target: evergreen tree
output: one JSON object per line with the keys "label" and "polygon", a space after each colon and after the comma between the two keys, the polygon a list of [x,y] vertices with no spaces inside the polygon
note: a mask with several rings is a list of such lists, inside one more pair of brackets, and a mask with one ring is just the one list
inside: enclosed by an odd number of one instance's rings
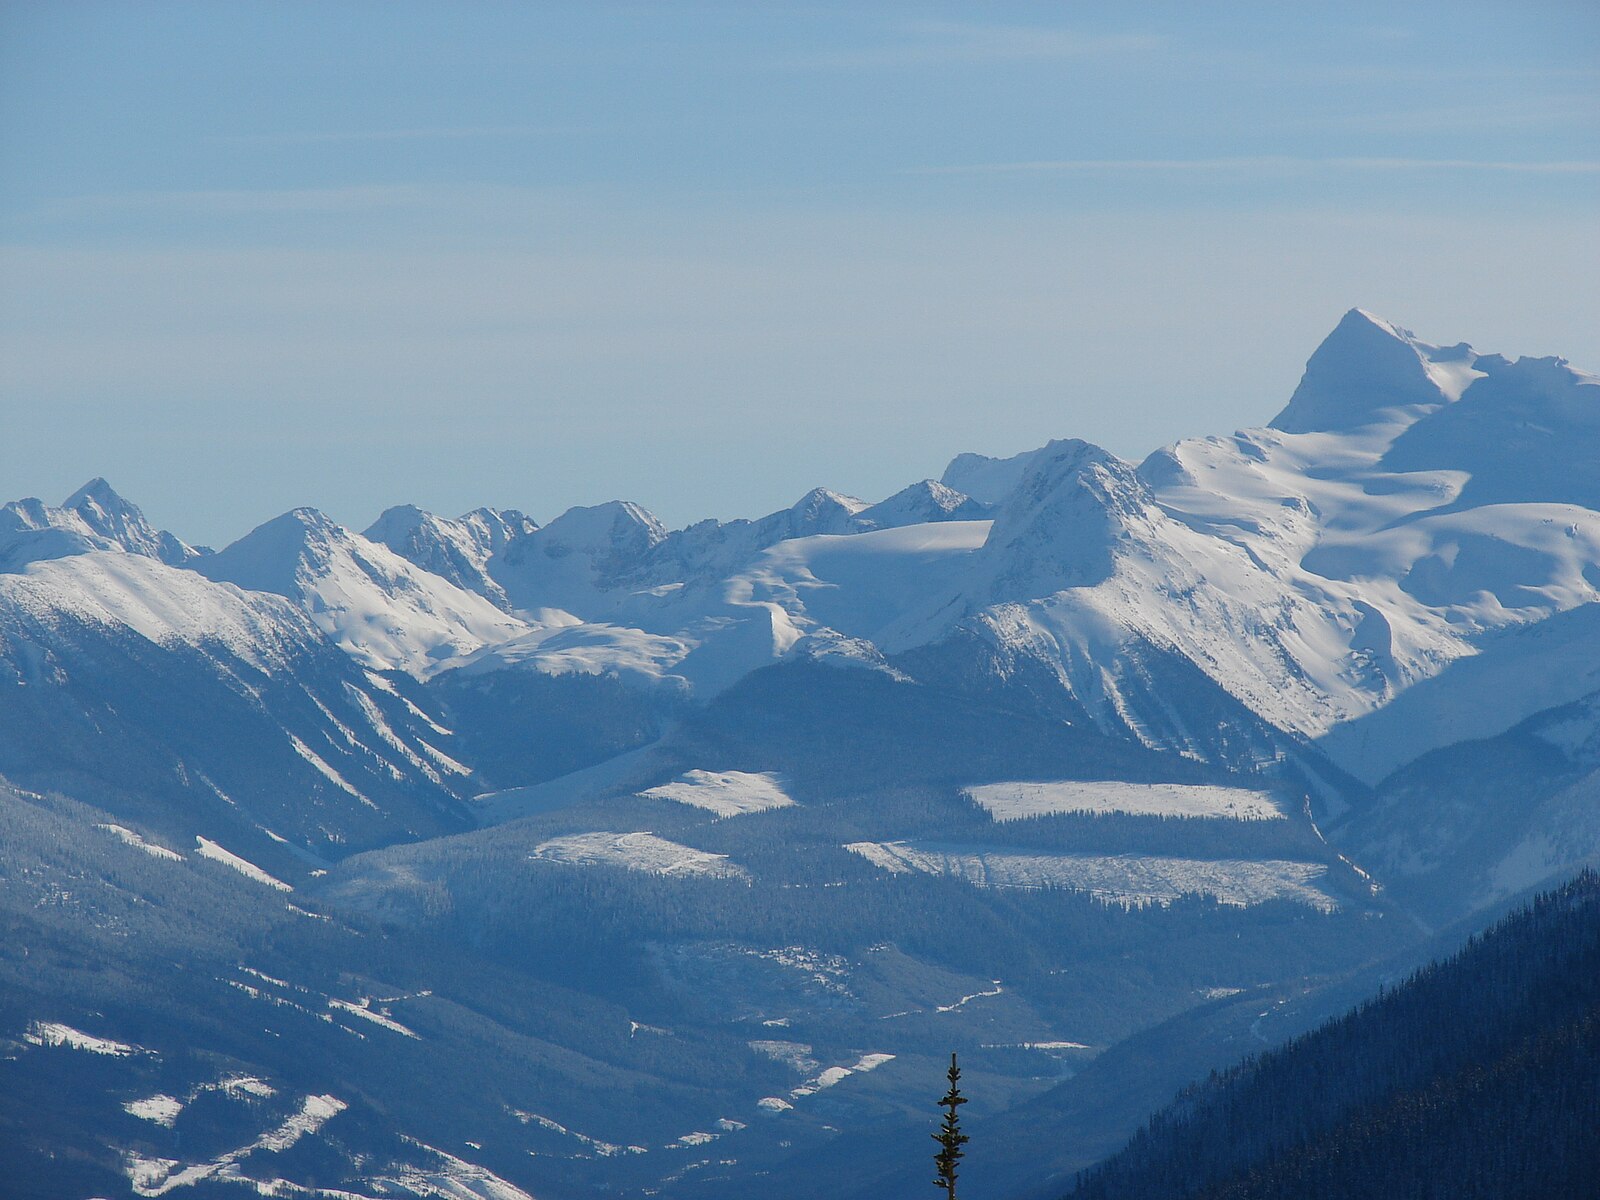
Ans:
{"label": "evergreen tree", "polygon": [[949,1089],[939,1103],[945,1111],[940,1131],[931,1135],[941,1146],[935,1157],[938,1174],[934,1185],[944,1189],[948,1200],[956,1200],[957,1162],[965,1155],[962,1146],[970,1140],[960,1129],[958,1107],[968,1101],[960,1093],[958,1085],[960,1074],[956,1054],[952,1053],[951,1064],[947,1074]]}

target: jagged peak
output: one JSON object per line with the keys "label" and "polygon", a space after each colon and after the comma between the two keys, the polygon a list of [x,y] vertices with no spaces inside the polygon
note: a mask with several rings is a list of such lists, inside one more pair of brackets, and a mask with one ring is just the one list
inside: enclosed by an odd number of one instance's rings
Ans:
{"label": "jagged peak", "polygon": [[479,522],[504,528],[509,532],[519,535],[533,532],[540,528],[539,523],[518,509],[510,508],[502,509],[486,506],[481,506],[459,516],[457,520],[463,523]]}
{"label": "jagged peak", "polygon": [[336,545],[354,543],[356,536],[316,508],[301,506],[290,510],[261,524],[220,551],[195,564],[195,569],[212,579],[234,583],[247,589],[294,595],[296,575],[304,566],[325,562]]}
{"label": "jagged peak", "polygon": [[538,531],[540,541],[548,546],[559,545],[572,548],[605,549],[630,541],[643,541],[646,547],[655,545],[667,536],[667,531],[657,517],[642,506],[630,501],[615,500],[592,506],[573,506]]}
{"label": "jagged peak", "polygon": [[1007,577],[1047,590],[1095,584],[1110,575],[1115,546],[1133,535],[1138,526],[1149,523],[1154,501],[1132,466],[1099,446],[1077,439],[1054,440],[1035,454],[1024,476],[997,515],[984,549],[989,557],[1001,556]]}
{"label": "jagged peak", "polygon": [[810,490],[790,507],[790,511],[803,516],[808,516],[827,510],[841,510],[848,515],[852,516],[868,507],[867,502],[823,487],[817,487]]}
{"label": "jagged peak", "polygon": [[934,479],[926,479],[910,485],[884,500],[860,511],[855,517],[859,522],[878,528],[883,528],[937,521],[981,518],[987,514],[988,507],[965,494]]}
{"label": "jagged peak", "polygon": [[1077,477],[1097,467],[1132,477],[1133,473],[1131,466],[1104,448],[1079,438],[1053,439],[1032,455],[1018,486],[1014,501],[1026,495],[1039,493],[1057,486],[1066,479]]}
{"label": "jagged peak", "polygon": [[97,476],[72,493],[57,512],[70,514],[96,535],[133,554],[155,558],[170,565],[181,565],[201,556],[203,552],[191,547],[170,533],[153,529],[138,506],[122,496],[102,477]]}
{"label": "jagged peak", "polygon": [[77,510],[87,505],[93,505],[108,511],[120,509],[138,512],[137,508],[116,492],[104,477],[97,476],[88,481],[69,496],[63,503],[61,508]]}
{"label": "jagged peak", "polygon": [[1455,400],[1469,383],[1483,373],[1472,368],[1477,357],[1466,343],[1445,348],[1421,341],[1410,331],[1365,310],[1352,307],[1307,361],[1305,373],[1286,407],[1270,423],[1270,427],[1288,433],[1335,432],[1357,428],[1379,419],[1384,410],[1415,405],[1439,405]]}

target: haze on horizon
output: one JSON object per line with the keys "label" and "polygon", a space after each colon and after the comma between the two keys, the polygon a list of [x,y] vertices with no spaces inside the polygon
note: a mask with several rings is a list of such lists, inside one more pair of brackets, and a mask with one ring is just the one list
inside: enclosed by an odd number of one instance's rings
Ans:
{"label": "haze on horizon", "polygon": [[1437,341],[1600,366],[1600,15],[1581,3],[1344,5],[1333,14],[1246,3],[1219,15],[1159,4],[1133,16],[1107,5],[738,6],[338,3],[8,3],[0,11],[0,495],[59,499],[98,474],[183,538],[222,545],[284,509],[308,503],[357,528],[404,500],[450,514],[482,504],[520,507],[542,522],[574,504],[634,498],[672,525],[781,508],[816,484],[877,500],[967,451],[1006,455],[1060,436],[1084,437],[1131,458],[1179,437],[1263,423],[1287,401],[1306,358],[1346,309],[1359,304]]}

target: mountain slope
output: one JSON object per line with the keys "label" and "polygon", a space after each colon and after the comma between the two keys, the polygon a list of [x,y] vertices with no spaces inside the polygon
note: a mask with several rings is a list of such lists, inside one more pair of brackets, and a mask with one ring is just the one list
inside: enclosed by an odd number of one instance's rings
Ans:
{"label": "mountain slope", "polygon": [[314,624],[364,666],[378,670],[402,670],[422,678],[451,659],[522,632],[526,627],[482,597],[417,567],[387,548],[336,525],[316,510],[300,508],[267,522],[225,549],[192,565],[207,578],[289,598],[306,611]]}
{"label": "mountain slope", "polygon": [[466,770],[449,755],[449,732],[426,715],[400,682],[365,672],[326,641],[308,617],[284,599],[211,582],[194,573],[129,553],[99,552],[31,565],[21,574],[0,575],[0,697],[0,770],[25,786],[67,792],[135,820],[189,848],[205,836],[282,877],[297,877],[323,857],[337,857],[351,849],[459,829],[466,819],[458,798]]}
{"label": "mountain slope", "polygon": [[1377,1194],[1524,1197],[1591,1195],[1600,1184],[1593,1139],[1600,1116],[1600,878],[1589,872],[1501,922],[1454,957],[1430,967],[1339,1020],[1196,1087],[1155,1117],[1126,1150],[1089,1172],[1071,1195],[1082,1200],[1133,1200],[1144,1197],[1351,1197]]}
{"label": "mountain slope", "polygon": [[489,574],[488,561],[503,552],[512,541],[537,531],[537,524],[516,510],[477,509],[451,521],[407,504],[386,509],[362,535],[370,541],[380,543],[417,566],[464,589],[480,594],[503,610],[509,611],[510,603],[503,588]]}
{"label": "mountain slope", "polygon": [[18,571],[28,563],[101,550],[117,550],[157,559],[170,565],[182,565],[206,553],[189,546],[169,532],[153,530],[138,508],[118,495],[104,479],[94,478],[55,509],[31,498],[0,505],[0,572]]}
{"label": "mountain slope", "polygon": [[1600,860],[1600,694],[1599,690],[1578,701],[1542,712],[1494,738],[1465,741],[1428,753],[1393,773],[1377,787],[1373,800],[1332,831],[1333,836],[1385,880],[1396,896],[1432,921],[1452,919]]}

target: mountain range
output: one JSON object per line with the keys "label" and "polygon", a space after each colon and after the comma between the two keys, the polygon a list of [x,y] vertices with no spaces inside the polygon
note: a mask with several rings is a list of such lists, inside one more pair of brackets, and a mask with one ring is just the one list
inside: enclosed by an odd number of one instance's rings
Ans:
{"label": "mountain range", "polygon": [[[568,510],[544,524],[511,509],[444,517],[401,505],[359,532],[296,508],[215,552],[158,529],[99,478],[54,508],[31,498],[0,507],[0,894],[10,935],[0,953],[1,1122],[33,1194],[534,1196],[815,1194],[803,1167],[824,1148],[846,1171],[843,1195],[917,1195],[939,1060],[960,1049],[980,1119],[1046,1112],[1089,1158],[1051,1157],[1052,1172],[1088,1164],[1144,1116],[1094,1101],[1094,1086],[1160,1098],[1238,1049],[1213,1008],[1265,1004],[1249,1035],[1270,1043],[1326,997],[1600,855],[1600,380],[1567,364],[1430,344],[1378,316],[1352,309],[1315,352],[1287,406],[1264,427],[1168,445],[1136,465],[1074,438],[998,460],[973,454],[875,504],[819,488],[768,517],[670,529],[630,500]],[[1141,1057],[1141,1040],[1182,1029],[1183,1053]],[[1024,1188],[1027,1156],[1016,1149],[994,1184]]]}

